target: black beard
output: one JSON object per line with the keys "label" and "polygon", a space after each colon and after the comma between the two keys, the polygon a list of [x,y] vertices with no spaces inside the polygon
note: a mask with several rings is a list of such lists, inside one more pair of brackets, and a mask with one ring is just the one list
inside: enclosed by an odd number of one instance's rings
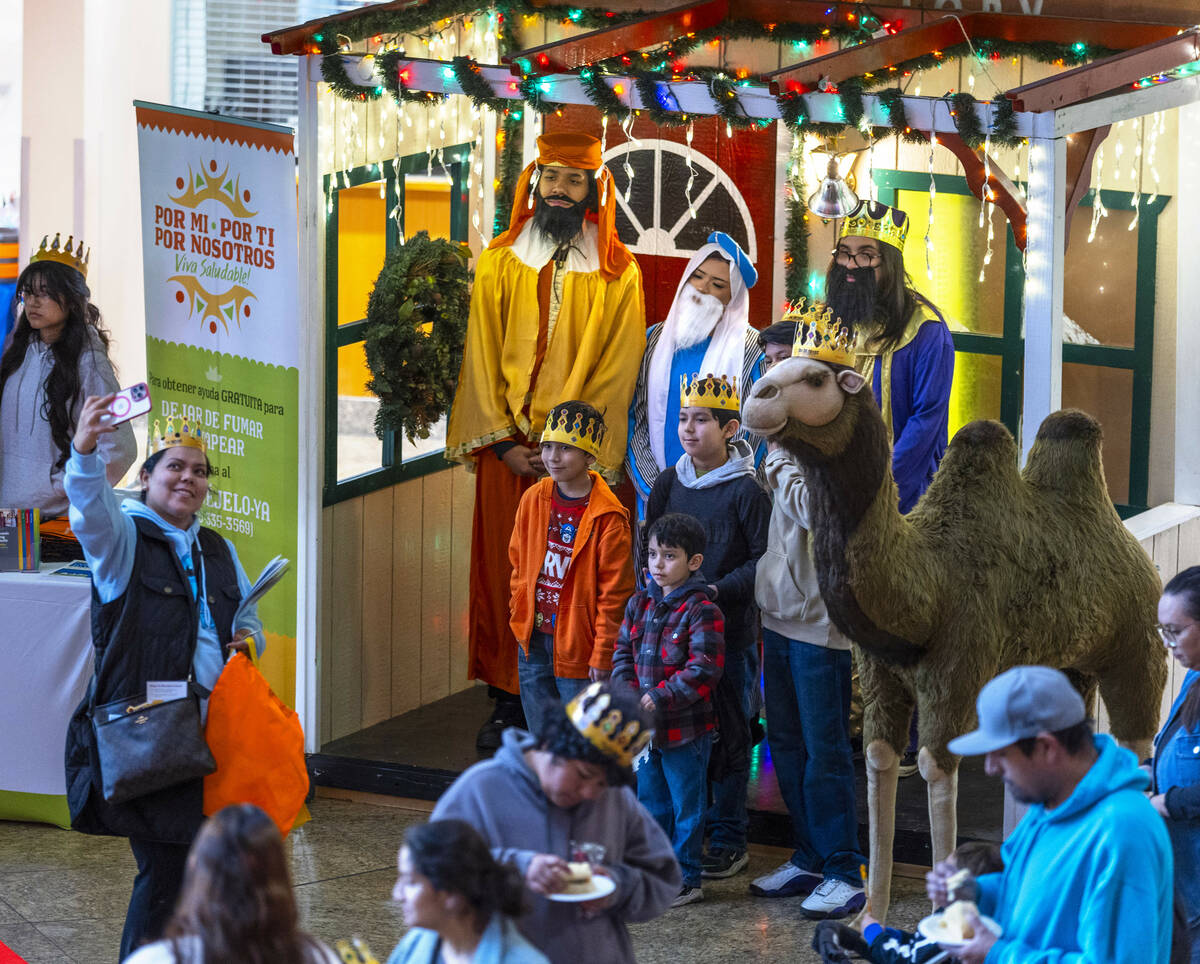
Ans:
{"label": "black beard", "polygon": [[[876,269],[872,267],[864,268],[858,267],[851,269],[835,263],[827,274],[825,303],[832,311],[834,318],[840,318],[842,322],[854,328],[865,322],[875,321],[877,293]],[[854,280],[849,282],[851,276]]]}
{"label": "black beard", "polygon": [[554,196],[554,200],[569,201],[570,207],[560,207],[548,204],[545,198],[537,193],[532,221],[535,228],[544,237],[559,245],[569,244],[581,231],[587,211],[586,200],[571,202],[569,198],[561,195]]}

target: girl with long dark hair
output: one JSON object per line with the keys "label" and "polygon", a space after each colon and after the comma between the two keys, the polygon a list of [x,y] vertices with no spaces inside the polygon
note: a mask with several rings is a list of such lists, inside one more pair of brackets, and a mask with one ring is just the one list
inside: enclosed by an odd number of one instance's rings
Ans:
{"label": "girl with long dark hair", "polygon": [[401,905],[409,931],[388,959],[388,964],[546,964],[548,959],[522,936],[511,919],[524,911],[522,874],[513,866],[496,862],[480,834],[465,821],[450,819],[415,826],[407,832],[398,857],[398,878],[392,898]]}
{"label": "girl with long dark hair", "polygon": [[280,964],[336,964],[338,958],[331,950],[301,929],[281,836],[273,821],[257,806],[242,803],[219,810],[203,825],[188,855],[184,885],[164,939],[142,948],[127,959],[127,964]]}
{"label": "girl with long dark hair", "polygon": [[1175,881],[1177,900],[1182,900],[1188,921],[1192,964],[1200,964],[1200,684],[1200,566],[1193,566],[1177,574],[1166,584],[1158,607],[1159,633],[1172,656],[1187,672],[1183,685],[1170,711],[1167,722],[1156,738],[1152,768],[1152,803],[1164,818],[1171,838],[1175,860]]}
{"label": "girl with long dark hair", "polygon": [[[110,338],[101,326],[99,310],[91,302],[86,280],[87,266],[79,249],[72,250],[72,239],[60,251],[57,236],[50,248],[44,243],[16,281],[20,308],[17,323],[0,358],[0,506],[41,509],[44,537],[67,536],[67,497],[63,487],[63,473],[85,397],[113,394],[119,388],[107,353]],[[109,484],[117,484],[132,464],[138,448],[128,422],[104,437],[100,451]],[[78,557],[78,546],[61,547],[68,559]],[[43,555],[62,557],[48,550]]]}

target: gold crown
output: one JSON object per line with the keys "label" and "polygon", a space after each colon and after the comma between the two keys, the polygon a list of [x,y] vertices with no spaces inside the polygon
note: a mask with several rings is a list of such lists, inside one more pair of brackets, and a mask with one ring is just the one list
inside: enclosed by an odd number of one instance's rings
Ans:
{"label": "gold crown", "polygon": [[695,374],[689,384],[688,375],[681,375],[680,408],[699,407],[713,409],[720,409],[739,413],[740,407],[736,376],[731,377],[723,375],[719,377],[710,373],[705,375]]}
{"label": "gold crown", "polygon": [[155,453],[170,448],[179,446],[195,448],[202,453],[206,452],[206,443],[199,428],[194,432],[190,430],[187,420],[183,420],[180,431],[174,428],[174,418],[168,418],[166,432],[161,432],[159,419],[155,419],[153,432],[150,441],[151,452]]}
{"label": "gold crown", "polygon": [[30,259],[30,264],[42,261],[51,261],[65,265],[76,270],[86,279],[90,249],[84,255],[84,245],[82,240],[73,248],[73,235],[69,236],[65,246],[60,249],[60,233],[56,233],[54,240],[48,245],[48,235],[44,236],[39,249]]}
{"label": "gold crown", "polygon": [[889,244],[902,252],[909,227],[909,220],[904,211],[875,201],[863,200],[844,219],[839,236],[839,240],[848,236],[865,237]]}
{"label": "gold crown", "polygon": [[595,457],[599,457],[601,445],[606,434],[606,426],[603,419],[588,417],[585,425],[583,415],[578,413],[571,419],[564,404],[550,410],[540,443],[557,442],[573,446]]}
{"label": "gold crown", "polygon": [[640,719],[625,719],[621,710],[611,707],[612,700],[603,683],[593,682],[566,705],[566,713],[575,727],[594,747],[623,766],[629,767],[653,737],[653,729],[644,725]]}
{"label": "gold crown", "polygon": [[855,338],[848,326],[844,325],[840,318],[834,322],[831,309],[816,301],[805,309],[805,299],[801,298],[795,303],[787,305],[782,320],[796,323],[796,329],[792,350],[792,357],[807,357],[829,363],[853,367],[856,359]]}

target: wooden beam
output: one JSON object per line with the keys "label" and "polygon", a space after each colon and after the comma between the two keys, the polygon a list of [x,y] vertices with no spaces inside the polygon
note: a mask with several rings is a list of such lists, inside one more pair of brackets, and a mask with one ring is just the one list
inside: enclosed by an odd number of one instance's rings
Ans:
{"label": "wooden beam", "polygon": [[1111,124],[1067,136],[1066,163],[1066,191],[1064,235],[1064,250],[1068,247],[1073,216],[1077,206],[1089,189],[1094,158],[1098,149],[1111,130]]}
{"label": "wooden beam", "polygon": [[[539,75],[570,72],[584,66],[642,48],[664,43],[679,37],[715,26],[729,15],[729,0],[706,0],[685,4],[620,25],[603,28],[566,39],[512,53],[501,58],[502,62],[511,65],[514,73]],[[518,62],[528,63],[527,71],[516,66]]]}
{"label": "wooden beam", "polygon": [[983,149],[971,149],[958,133],[942,133],[937,136],[937,142],[953,152],[963,166],[968,186],[977,198],[984,200],[985,179],[989,197],[1005,215],[1013,230],[1015,242],[1019,250],[1025,250],[1027,239],[1027,211],[1025,203],[1016,187],[1000,167],[994,158],[988,157],[985,164]]}
{"label": "wooden beam", "polygon": [[1054,110],[1121,88],[1131,86],[1144,77],[1157,75],[1200,60],[1200,29],[1192,28],[1167,38],[1115,55],[1043,80],[1010,90],[1006,94],[1013,102],[1016,110],[1037,112]]}
{"label": "wooden beam", "polygon": [[1177,28],[1152,24],[1119,24],[1046,17],[985,13],[941,18],[904,29],[895,34],[875,39],[763,75],[775,94],[788,90],[803,92],[816,89],[822,77],[836,84],[848,78],[885,70],[895,64],[962,43],[969,37],[974,42],[999,39],[1018,42],[1080,43],[1123,50],[1176,37]]}
{"label": "wooden beam", "polygon": [[1032,138],[1030,142],[1029,230],[1026,254],[1027,270],[1024,293],[1024,353],[1022,414],[1020,432],[1020,448],[1023,464],[1043,419],[1061,407],[1063,304],[1066,141],[1061,138]]}

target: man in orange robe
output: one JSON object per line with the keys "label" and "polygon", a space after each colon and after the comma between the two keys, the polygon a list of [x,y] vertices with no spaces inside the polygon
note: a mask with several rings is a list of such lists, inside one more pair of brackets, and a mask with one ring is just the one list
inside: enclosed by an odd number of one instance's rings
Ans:
{"label": "man in orange robe", "polygon": [[525,169],[517,185],[509,227],[482,252],[476,265],[464,358],[447,429],[446,457],[466,464],[476,472],[469,610],[470,677],[485,680],[498,705],[476,740],[481,749],[496,749],[505,726],[524,724],[517,692],[517,642],[509,628],[510,573],[508,545],[520,496],[543,472],[536,437],[553,405],[572,398],[586,401],[606,416],[608,432],[595,467],[610,483],[618,481],[626,445],[626,417],[646,337],[641,270],[616,233],[614,186],[603,168],[599,140],[577,132],[540,135],[538,160]]}

